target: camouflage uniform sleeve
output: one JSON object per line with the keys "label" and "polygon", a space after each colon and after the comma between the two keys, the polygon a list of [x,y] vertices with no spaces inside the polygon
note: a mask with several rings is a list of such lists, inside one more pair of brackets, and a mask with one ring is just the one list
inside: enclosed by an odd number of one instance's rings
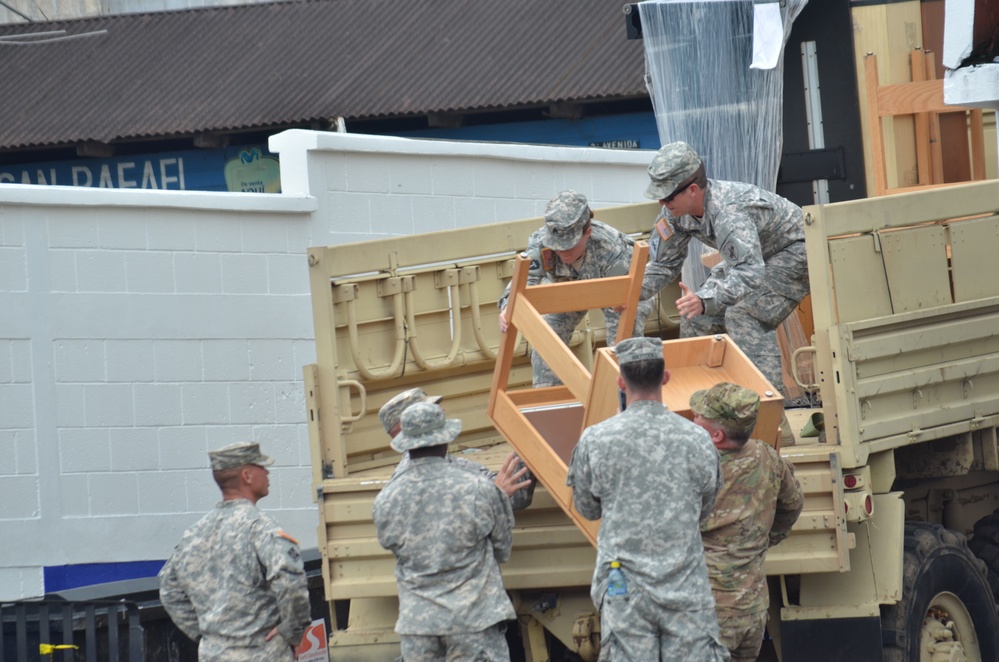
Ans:
{"label": "camouflage uniform sleeve", "polygon": [[679,277],[683,263],[686,258],[690,235],[685,232],[676,230],[669,215],[663,209],[651,231],[649,241],[650,247],[649,258],[644,275],[640,299],[645,300],[653,297],[664,287],[675,281]]}
{"label": "camouflage uniform sleeve", "polygon": [[493,548],[494,557],[498,563],[504,563],[509,559],[512,549],[512,535],[513,515],[510,500],[502,490],[491,483],[486,493],[488,497],[488,506],[493,518],[493,527],[489,535]]}
{"label": "camouflage uniform sleeve", "polygon": [[298,644],[311,620],[307,580],[297,542],[275,526],[262,531],[256,540],[257,553],[265,574],[265,578],[274,594],[280,615],[279,631],[288,643],[294,646]]}
{"label": "camouflage uniform sleeve", "polygon": [[774,546],[786,538],[803,509],[803,495],[798,481],[794,475],[793,466],[778,456],[779,465],[781,469],[781,480],[776,507],[776,512],[773,524],[769,533],[769,546]]}
{"label": "camouflage uniform sleeve", "polygon": [[494,481],[498,474],[481,464],[477,462],[455,455],[448,455],[447,458],[453,465],[463,470],[480,476],[492,482]]}
{"label": "camouflage uniform sleeve", "polygon": [[164,608],[172,620],[181,631],[193,641],[198,642],[201,637],[198,619],[192,603],[186,592],[182,587],[176,574],[172,557],[164,566],[159,573],[160,585],[160,600]]}
{"label": "camouflage uniform sleeve", "polygon": [[725,215],[716,220],[718,227],[718,249],[724,261],[723,265],[719,265],[714,268],[697,294],[704,302],[705,314],[712,315],[718,314],[723,307],[734,305],[760,286],[763,280],[765,266],[759,236],[753,219],[743,210],[728,208]]}
{"label": "camouflage uniform sleeve", "polygon": [[[540,237],[541,231],[537,230],[530,236],[527,247],[522,254],[530,260],[529,272],[527,282],[527,287],[541,283],[544,279],[545,274],[541,260],[541,248]],[[512,284],[512,282],[507,284],[503,294],[497,302],[498,308],[501,310],[506,307]]]}
{"label": "camouflage uniform sleeve", "polygon": [[705,487],[702,492],[702,503],[699,521],[702,524],[708,520],[712,514],[718,493],[724,484],[724,478],[719,455],[712,447],[709,457],[713,457],[714,465],[714,479],[706,481]]}
{"label": "camouflage uniform sleeve", "polygon": [[596,520],[601,518],[602,514],[601,498],[594,493],[594,478],[586,445],[587,431],[585,431],[573,452],[565,484],[573,488],[572,501],[575,508],[582,516],[589,520]]}
{"label": "camouflage uniform sleeve", "polygon": [[[495,483],[498,473],[476,462],[458,456],[448,455],[449,460],[456,466],[472,473],[482,476],[492,483]],[[531,480],[531,484],[518,490],[509,498],[513,511],[521,510],[530,506],[533,500],[535,481],[529,470],[525,477]],[[525,468],[523,462],[518,460],[515,471]]]}

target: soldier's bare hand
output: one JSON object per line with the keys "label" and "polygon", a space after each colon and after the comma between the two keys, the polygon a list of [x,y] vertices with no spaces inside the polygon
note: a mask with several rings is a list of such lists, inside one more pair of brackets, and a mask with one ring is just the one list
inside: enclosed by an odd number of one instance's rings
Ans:
{"label": "soldier's bare hand", "polygon": [[686,319],[690,319],[704,313],[704,306],[702,300],[687,287],[684,283],[680,282],[679,285],[681,289],[682,295],[675,303],[679,314]]}
{"label": "soldier's bare hand", "polygon": [[512,497],[517,490],[528,486],[532,483],[530,479],[522,480],[528,471],[527,466],[521,466],[518,471],[519,457],[514,453],[510,453],[504,462],[494,481],[495,485],[505,492],[508,497]]}
{"label": "soldier's bare hand", "polygon": [[506,314],[507,309],[505,306],[500,312],[498,317],[498,321],[500,332],[505,333],[508,329],[509,323]]}
{"label": "soldier's bare hand", "polygon": [[269,641],[273,639],[274,637],[278,635],[279,632],[278,627],[274,627],[273,629],[269,631],[265,637],[265,641]]}
{"label": "soldier's bare hand", "polygon": [[625,305],[619,305],[621,306],[616,306],[611,309],[616,313],[620,314],[628,307]]}

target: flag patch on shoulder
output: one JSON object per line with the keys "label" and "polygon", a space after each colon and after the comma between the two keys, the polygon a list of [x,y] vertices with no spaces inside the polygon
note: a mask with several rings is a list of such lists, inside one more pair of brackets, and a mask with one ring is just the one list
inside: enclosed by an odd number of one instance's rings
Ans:
{"label": "flag patch on shoulder", "polygon": [[672,229],[664,218],[660,218],[655,225],[655,228],[663,241],[666,241],[670,239],[673,233]]}

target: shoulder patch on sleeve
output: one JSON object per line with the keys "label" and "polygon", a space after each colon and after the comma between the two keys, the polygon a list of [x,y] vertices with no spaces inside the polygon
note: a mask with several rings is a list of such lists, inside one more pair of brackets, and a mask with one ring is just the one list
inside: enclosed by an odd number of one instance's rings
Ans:
{"label": "shoulder patch on sleeve", "polygon": [[664,242],[669,240],[673,236],[673,231],[671,227],[664,218],[660,218],[655,225],[655,229]]}
{"label": "shoulder patch on sleeve", "polygon": [[740,245],[737,241],[731,240],[725,242],[721,247],[719,252],[720,252],[726,261],[733,262],[738,261],[741,255]]}

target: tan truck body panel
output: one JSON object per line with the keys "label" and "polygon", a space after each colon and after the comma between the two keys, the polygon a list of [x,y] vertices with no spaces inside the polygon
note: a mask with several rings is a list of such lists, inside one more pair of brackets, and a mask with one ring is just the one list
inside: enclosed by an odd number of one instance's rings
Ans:
{"label": "tan truck body panel", "polygon": [[[975,521],[973,513],[935,511],[936,486],[977,493],[983,515],[995,507],[995,473],[999,466],[995,429],[999,422],[999,287],[993,266],[999,253],[999,182],[985,182],[931,191],[806,208],[806,233],[815,331],[811,351],[826,424],[826,442],[806,439],[781,451],[793,464],[806,495],[806,509],[789,538],[769,553],[766,572],[779,580],[781,618],[790,620],[878,614],[879,606],[898,600],[902,585],[902,522],[908,513],[932,521]],[[542,219],[532,218],[514,222],[309,250],[318,363],[305,369],[315,481],[320,517],[319,537],[329,600],[357,601],[332,643],[360,647],[393,641],[395,581],[392,556],[378,545],[371,520],[371,503],[398,461],[375,414],[397,392],[415,385],[442,396],[447,415],[463,419],[464,429],[451,449],[497,470],[511,447],[487,416],[500,337],[496,303],[514,273],[517,255]],[[563,601],[560,617],[526,619],[525,638],[537,639],[539,623],[571,644],[570,611],[593,610],[586,597],[595,560],[591,542],[565,512],[564,478],[539,466],[542,482],[529,509],[516,513],[513,555],[502,571],[520,614],[532,614],[530,602],[543,593],[557,592]],[[505,390],[524,400],[517,407],[582,399],[563,386],[563,393],[530,393],[531,370],[523,337],[513,341]],[[613,356],[599,349],[605,342],[602,314],[593,310],[576,331],[568,346],[588,379]],[[642,240],[658,211],[654,203],[595,210],[596,217]],[[646,325],[646,334],[672,339],[677,336],[674,288],[663,292],[659,312]],[[933,488],[892,491],[898,471],[933,482]],[[788,410],[793,429],[798,434],[814,410]],[[783,576],[800,576],[800,595],[790,605]],[[944,452],[925,443],[936,439],[957,446]],[[573,440],[553,452],[565,463]],[[712,379],[709,373],[690,382],[700,388]]]}

